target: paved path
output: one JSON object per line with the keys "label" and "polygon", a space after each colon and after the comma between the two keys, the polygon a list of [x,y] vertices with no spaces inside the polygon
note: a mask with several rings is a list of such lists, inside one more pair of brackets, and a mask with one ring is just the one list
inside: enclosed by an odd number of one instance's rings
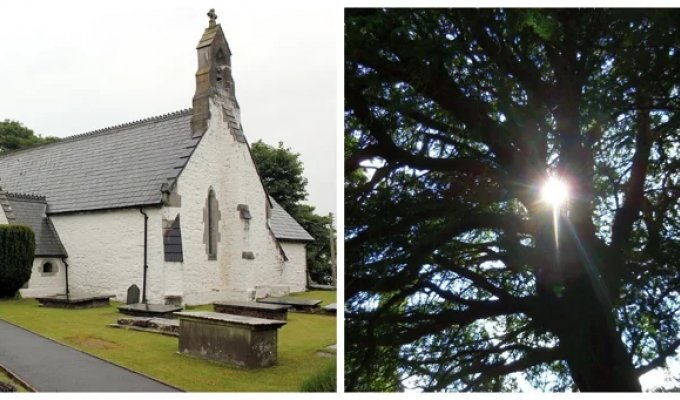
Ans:
{"label": "paved path", "polygon": [[0,320],[0,363],[9,370],[40,392],[175,392],[178,390],[161,383],[55,342]]}

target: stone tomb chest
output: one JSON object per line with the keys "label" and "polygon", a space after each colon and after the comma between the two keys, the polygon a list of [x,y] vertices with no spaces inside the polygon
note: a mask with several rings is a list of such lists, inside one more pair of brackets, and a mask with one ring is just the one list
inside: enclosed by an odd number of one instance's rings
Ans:
{"label": "stone tomb chest", "polygon": [[286,321],[287,319],[288,310],[291,306],[285,305],[269,304],[252,302],[223,301],[213,303],[214,309],[215,312],[254,317],[259,318]]}
{"label": "stone tomb chest", "polygon": [[249,368],[267,367],[275,364],[277,360],[278,329],[287,323],[285,321],[265,319],[245,316],[211,312],[194,311],[196,312],[179,312],[175,313],[180,319],[179,349],[180,353],[194,356],[222,363]]}

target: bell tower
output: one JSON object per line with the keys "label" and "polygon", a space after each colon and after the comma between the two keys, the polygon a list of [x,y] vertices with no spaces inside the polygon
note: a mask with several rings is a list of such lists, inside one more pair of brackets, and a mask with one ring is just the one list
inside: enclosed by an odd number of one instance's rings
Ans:
{"label": "bell tower", "polygon": [[196,90],[193,99],[193,114],[191,122],[192,136],[197,138],[205,133],[210,115],[209,101],[211,97],[216,96],[227,102],[231,102],[232,107],[238,109],[238,104],[235,98],[234,82],[231,71],[231,52],[221,27],[216,21],[217,16],[212,8],[207,14],[209,18],[209,25],[205,30],[197,46],[198,68],[196,75]]}

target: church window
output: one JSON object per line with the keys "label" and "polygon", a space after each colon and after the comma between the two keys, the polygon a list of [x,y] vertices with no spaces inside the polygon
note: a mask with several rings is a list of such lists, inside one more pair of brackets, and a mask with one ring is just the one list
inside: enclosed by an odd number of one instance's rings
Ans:
{"label": "church window", "polygon": [[212,259],[216,258],[217,254],[217,236],[218,232],[217,219],[217,203],[215,193],[212,189],[209,192],[207,208],[208,208],[208,216],[207,220],[208,224],[207,228],[208,232],[208,256]]}
{"label": "church window", "polygon": [[219,204],[214,189],[210,186],[203,211],[204,234],[203,241],[207,255],[209,260],[214,260],[217,258],[218,248],[218,244],[220,241],[219,222],[221,219],[221,213],[219,209]]}
{"label": "church window", "polygon": [[239,204],[237,207],[238,212],[239,211],[241,219],[248,220],[252,219],[252,216],[249,210],[249,209],[248,205],[243,204]]}
{"label": "church window", "polygon": [[54,265],[50,261],[43,263],[41,267],[41,271],[40,271],[42,274],[49,275],[56,273],[56,269]]}

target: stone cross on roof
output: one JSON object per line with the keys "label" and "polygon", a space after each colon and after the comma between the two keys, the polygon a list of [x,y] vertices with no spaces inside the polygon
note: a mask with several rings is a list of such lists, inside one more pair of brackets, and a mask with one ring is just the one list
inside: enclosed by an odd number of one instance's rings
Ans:
{"label": "stone cross on roof", "polygon": [[214,8],[211,8],[207,14],[207,15],[210,19],[209,24],[210,27],[212,27],[216,25],[217,14],[215,12]]}

